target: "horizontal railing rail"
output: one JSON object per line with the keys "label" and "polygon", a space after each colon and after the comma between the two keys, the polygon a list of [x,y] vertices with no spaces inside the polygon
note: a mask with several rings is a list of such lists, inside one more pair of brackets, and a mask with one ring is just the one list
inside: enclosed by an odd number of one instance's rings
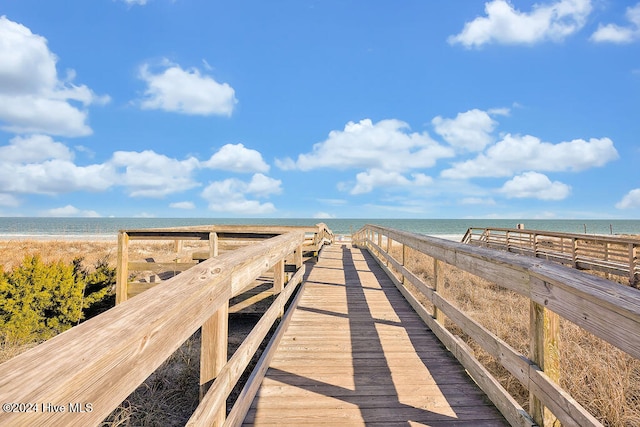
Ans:
{"label": "horizontal railing rail", "polygon": [[580,234],[521,229],[495,228],[472,228],[468,229],[462,240],[463,243],[504,250],[545,259],[557,262],[581,269],[598,271],[629,278],[629,286],[636,287],[640,284],[640,238],[632,238],[613,236]]}
{"label": "horizontal railing rail", "polygon": [[[150,229],[139,229],[123,230],[119,232],[117,265],[116,302],[118,304],[151,288],[165,280],[164,275],[171,277],[194,266],[198,262],[217,256],[223,251],[234,250],[249,245],[253,245],[262,241],[282,234],[296,231],[305,233],[301,252],[310,252],[317,253],[324,244],[333,242],[333,233],[325,224],[320,223],[315,226],[302,227],[298,226],[225,225],[193,226]],[[132,261],[129,256],[129,246],[132,241],[174,241],[176,253],[179,253],[185,241],[207,241],[207,247],[192,253],[190,259],[177,259],[160,263],[154,260]],[[144,281],[139,280],[136,275],[141,272],[147,274]]]}
{"label": "horizontal railing rail", "polygon": [[[612,289],[608,280],[557,264],[489,249],[367,224],[354,237],[354,243],[371,252],[424,321],[462,364],[512,425],[551,425],[557,418],[563,425],[586,426],[602,425],[558,385],[559,369],[558,361],[559,315],[636,358],[640,358],[640,296],[637,290],[622,286]],[[470,317],[442,296],[443,278],[439,272],[443,263],[456,267],[527,297],[531,301],[530,335],[531,359],[521,354]],[[475,357],[463,340],[444,327],[445,316],[490,354],[529,390],[532,407],[530,416]],[[408,247],[433,259],[434,274],[431,283],[426,283],[406,267],[405,260]],[[404,283],[411,283],[419,293],[434,305],[433,312],[428,312]],[[391,250],[394,243],[402,244],[400,261],[392,256]],[[400,272],[399,279],[390,269]]]}
{"label": "horizontal railing rail", "polygon": [[[201,328],[200,388],[202,401],[189,425],[213,425],[214,421],[221,425],[226,413],[224,402],[274,322],[283,312],[285,304],[303,278],[304,268],[300,255],[305,236],[304,231],[291,231],[266,240],[204,261],[134,298],[123,301],[115,307],[71,329],[0,365],[0,401],[5,404],[0,415],[0,425],[57,426],[86,426],[99,424],[132,392],[192,335]],[[271,268],[274,272],[274,288],[279,296],[233,357],[227,362],[228,303],[230,298],[249,283]],[[297,271],[285,287],[284,262],[293,256],[296,261]],[[246,401],[239,401],[238,405],[246,407]]]}

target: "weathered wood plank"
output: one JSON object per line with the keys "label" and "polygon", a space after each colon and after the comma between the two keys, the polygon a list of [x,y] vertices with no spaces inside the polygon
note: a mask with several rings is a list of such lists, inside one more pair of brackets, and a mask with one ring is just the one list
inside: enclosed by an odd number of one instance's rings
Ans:
{"label": "weathered wood plank", "polygon": [[318,423],[322,412],[322,423],[383,423],[391,425],[401,420],[405,423],[418,420],[454,422],[489,420],[503,426],[506,422],[472,382],[461,367],[420,320],[386,275],[372,263],[369,255],[345,246],[326,248],[308,277],[300,302],[283,337],[245,423],[258,425],[273,423],[303,425]]}
{"label": "weathered wood plank", "polygon": [[[168,357],[230,298],[232,284],[242,287],[241,277],[250,277],[260,270],[256,265],[262,265],[263,272],[299,245],[304,233],[293,232],[204,262],[133,299],[123,302],[114,308],[73,328],[34,348],[0,365],[0,401],[5,402],[50,402],[64,405],[75,402],[91,402],[93,411],[89,412],[0,413],[0,425],[50,426],[54,425],[75,426],[95,425],[100,422],[114,409]],[[289,248],[284,254],[282,248]]]}

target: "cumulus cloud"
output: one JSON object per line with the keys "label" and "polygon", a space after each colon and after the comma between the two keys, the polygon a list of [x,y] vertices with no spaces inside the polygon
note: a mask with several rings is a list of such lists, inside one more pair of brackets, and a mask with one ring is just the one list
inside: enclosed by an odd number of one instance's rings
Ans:
{"label": "cumulus cloud", "polygon": [[[57,58],[49,49],[45,38],[32,32],[28,28],[1,15],[0,20],[0,122],[3,130],[15,133],[40,133],[73,137],[88,135],[93,132],[86,122],[88,114],[86,107],[92,104],[103,104],[109,101],[109,96],[97,96],[87,86],[71,84],[75,73],[69,71],[67,81],[63,81],[58,78],[56,67]],[[82,103],[82,109],[76,107],[75,103]]]}
{"label": "cumulus cloud", "polygon": [[630,23],[630,26],[620,26],[613,24],[599,25],[597,30],[593,34],[590,39],[595,42],[606,42],[622,44],[626,43],[630,43],[640,39],[640,2],[634,6],[627,8],[625,16]]}
{"label": "cumulus cloud", "polygon": [[561,41],[579,30],[584,26],[592,8],[590,0],[562,0],[551,3],[534,5],[532,10],[528,13],[516,10],[508,0],[495,0],[485,3],[486,16],[478,17],[472,21],[466,23],[460,34],[449,37],[448,42],[452,44],[461,44],[467,48],[478,47],[489,43],[508,44],[532,44],[546,40]]}
{"label": "cumulus cloud", "polygon": [[234,89],[228,83],[220,83],[208,75],[204,75],[196,68],[184,69],[165,60],[161,70],[157,73],[151,72],[149,63],[142,65],[139,72],[139,77],[146,82],[147,86],[140,104],[143,109],[155,109],[191,115],[200,115],[204,116],[215,115],[230,116],[237,102]]}
{"label": "cumulus cloud", "polygon": [[[377,169],[372,169],[356,174],[356,184],[349,192],[354,195],[368,193],[379,187],[423,187],[432,184],[433,180],[432,178],[420,173],[412,174],[412,180],[397,172],[389,172]],[[343,184],[343,188],[347,189],[349,185]]]}
{"label": "cumulus cloud", "polygon": [[96,211],[90,210],[81,210],[71,205],[65,205],[67,206],[52,209],[42,212],[42,216],[57,217],[102,217]]}
{"label": "cumulus cloud", "polygon": [[247,172],[251,173],[258,172],[268,172],[270,168],[268,164],[263,159],[261,153],[255,150],[246,148],[242,143],[237,144],[226,144],[207,161],[202,163],[202,166],[209,168],[235,172]]}
{"label": "cumulus cloud", "polygon": [[454,119],[448,119],[437,116],[432,120],[436,133],[442,136],[444,140],[456,148],[468,151],[480,151],[493,141],[492,133],[498,123],[493,120],[487,112],[475,109],[463,113],[459,113]]}
{"label": "cumulus cloud", "polygon": [[296,160],[289,158],[276,160],[276,165],[282,169],[297,169],[305,171],[321,168],[331,168],[340,170],[355,169],[364,169],[356,177],[355,185],[340,183],[338,188],[356,195],[371,192],[375,187],[413,185],[425,184],[425,174],[416,174],[413,181],[404,175],[414,170],[433,167],[438,159],[455,155],[453,149],[439,144],[426,133],[411,132],[407,123],[393,119],[382,120],[374,124],[370,119],[364,119],[357,123],[349,121],[343,130],[332,130],[325,141],[315,144],[311,152],[306,154],[300,154]]}
{"label": "cumulus cloud", "polygon": [[198,167],[199,163],[197,159],[192,157],[182,160],[173,159],[150,150],[146,150],[142,152],[132,152],[118,151],[114,153],[107,165],[114,167],[118,174],[118,184],[126,187],[130,195],[136,197],[146,197],[161,198],[169,194],[187,190],[199,185],[192,177],[193,171]]}
{"label": "cumulus cloud", "polygon": [[502,177],[529,170],[546,171],[579,171],[594,167],[599,167],[618,158],[618,154],[610,138],[591,139],[587,141],[581,139],[555,144],[543,142],[538,138],[530,135],[522,136],[507,134],[502,140],[488,148],[485,153],[480,154],[474,159],[462,162],[454,163],[453,167],[445,170],[441,174],[444,178],[463,179],[477,177]]}
{"label": "cumulus cloud", "polygon": [[543,200],[564,200],[570,193],[571,187],[558,181],[553,182],[545,175],[540,173],[529,171],[517,176],[506,182],[500,190],[503,193],[509,198],[533,198]]}
{"label": "cumulus cloud", "polygon": [[364,119],[357,123],[349,122],[342,131],[331,131],[325,141],[315,144],[311,153],[299,155],[295,162],[291,159],[277,160],[276,164],[283,169],[299,169],[305,171],[320,168],[348,169],[352,168],[377,169],[385,171],[400,172],[418,168],[424,168],[433,166],[439,158],[453,156],[453,150],[440,145],[429,137],[428,133],[410,133],[408,124],[395,119],[383,120],[374,124],[370,119]]}
{"label": "cumulus cloud", "polygon": [[314,220],[315,219],[331,219],[336,218],[336,216],[332,214],[325,212],[318,212],[313,215]]}
{"label": "cumulus cloud", "polygon": [[[78,191],[100,192],[115,187],[122,187],[127,194],[133,197],[161,198],[170,194],[179,193],[201,185],[193,176],[204,165],[234,172],[266,171],[270,167],[263,161],[259,152],[247,149],[241,144],[225,146],[204,163],[193,157],[180,160],[149,150],[140,152],[128,151],[116,151],[106,162],[81,166],[75,163],[75,153],[71,148],[47,135],[14,136],[7,145],[0,145],[0,206],[18,206],[17,194],[38,194],[55,195]],[[280,191],[280,182],[257,172],[243,190],[257,197],[266,197]],[[176,202],[169,206],[178,209],[192,209],[196,207],[190,202]]]}
{"label": "cumulus cloud", "polygon": [[8,145],[0,146],[0,188],[7,193],[58,194],[81,190],[92,191],[103,191],[111,186],[115,178],[113,171],[109,166],[100,164],[84,166],[78,166],[73,161],[73,154],[64,144],[54,141],[51,137],[43,135],[35,135],[30,137],[13,137]]}
{"label": "cumulus cloud", "polygon": [[265,198],[273,194],[277,194],[281,192],[281,181],[266,176],[258,173],[253,176],[251,181],[247,182],[234,178],[213,182],[206,187],[200,195],[209,202],[209,209],[216,212],[230,213],[244,215],[255,215],[272,213],[276,210],[274,205],[269,202],[263,203],[257,200],[250,200],[249,197]]}
{"label": "cumulus cloud", "polygon": [[36,163],[51,159],[66,160],[72,160],[74,156],[70,149],[65,145],[59,142],[54,141],[50,136],[44,135],[34,135],[27,137],[17,136],[11,139],[8,146],[0,146],[0,161],[4,163]]}
{"label": "cumulus cloud", "polygon": [[618,209],[640,208],[640,188],[639,188],[630,191],[622,198],[623,199],[614,206]]}

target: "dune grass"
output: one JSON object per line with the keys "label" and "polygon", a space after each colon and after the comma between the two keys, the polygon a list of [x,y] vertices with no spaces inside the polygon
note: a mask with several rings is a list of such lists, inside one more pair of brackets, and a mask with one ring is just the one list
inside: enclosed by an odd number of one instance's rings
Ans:
{"label": "dune grass", "polygon": [[[566,320],[561,318],[560,358],[561,368],[560,385],[577,401],[606,426],[619,427],[640,426],[640,361]],[[451,302],[525,356],[529,356],[529,299],[447,264],[443,269],[444,279],[444,288],[441,292],[442,296]],[[462,337],[474,351],[476,356],[526,410],[529,406],[529,394],[523,385],[477,344],[463,334],[457,326],[447,319],[444,324],[453,333]],[[433,259],[409,248],[405,266],[429,284],[433,276]],[[392,254],[397,260],[400,256],[400,248],[392,248]],[[431,304],[423,297],[423,302],[427,309],[432,310]]]}
{"label": "dune grass", "polygon": [[[561,386],[574,398],[606,426],[619,427],[640,426],[640,361],[632,357],[567,321],[561,321]],[[194,409],[198,400],[199,343],[197,334],[188,341],[114,411],[101,426],[167,425],[183,425]],[[529,300],[489,282],[450,266],[445,266],[443,296],[466,312],[485,327],[525,355],[529,354]],[[0,262],[6,270],[20,264],[25,255],[38,253],[46,261],[60,260],[70,261],[79,256],[84,256],[87,265],[92,265],[98,260],[106,258],[115,265],[117,253],[116,241],[0,241]],[[465,337],[478,358],[524,407],[528,409],[528,392],[521,384],[475,343]],[[135,243],[130,249],[132,258],[171,257],[174,253],[173,243],[156,243],[145,245]],[[433,259],[409,249],[406,266],[428,283],[433,275]],[[230,321],[229,350],[231,354],[251,328],[252,319]],[[4,346],[0,348],[0,363],[37,344],[33,343],[18,347]],[[448,320],[445,325],[454,333],[462,333]],[[400,250],[395,246],[391,253],[398,259]]]}

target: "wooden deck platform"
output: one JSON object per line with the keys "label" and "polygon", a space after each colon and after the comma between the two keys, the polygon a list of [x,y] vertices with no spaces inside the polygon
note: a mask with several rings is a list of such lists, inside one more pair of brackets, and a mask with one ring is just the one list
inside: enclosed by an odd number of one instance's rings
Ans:
{"label": "wooden deck platform", "polygon": [[245,425],[430,425],[505,426],[507,422],[417,315],[370,255],[348,245],[335,244],[325,248],[307,279],[300,302],[281,341],[245,421]]}

